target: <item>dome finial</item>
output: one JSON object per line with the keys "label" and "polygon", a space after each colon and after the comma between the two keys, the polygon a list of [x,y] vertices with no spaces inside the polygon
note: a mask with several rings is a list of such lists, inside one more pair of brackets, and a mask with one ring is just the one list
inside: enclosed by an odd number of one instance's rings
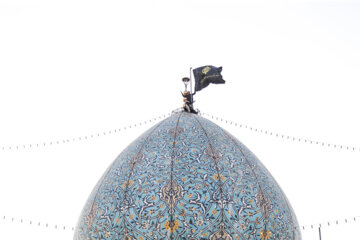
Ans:
{"label": "dome finial", "polygon": [[[223,67],[215,67],[211,65],[207,65],[200,67],[193,70],[190,67],[190,78],[186,77],[182,78],[182,80],[185,86],[185,90],[182,94],[184,103],[183,107],[184,111],[197,114],[199,111],[194,110],[193,106],[194,100],[193,102],[193,97],[196,93],[196,92],[201,90],[207,87],[210,83],[217,84],[224,84],[225,82],[222,77],[221,72]],[[193,92],[191,75],[192,77],[192,71],[194,75],[195,81],[195,87]],[[186,90],[190,82],[190,91]]]}

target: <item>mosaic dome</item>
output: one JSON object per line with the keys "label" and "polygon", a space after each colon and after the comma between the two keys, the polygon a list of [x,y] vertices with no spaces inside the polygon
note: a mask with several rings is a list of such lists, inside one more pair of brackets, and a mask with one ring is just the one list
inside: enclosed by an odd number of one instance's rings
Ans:
{"label": "mosaic dome", "polygon": [[216,240],[277,239],[302,239],[294,212],[284,194],[272,176],[256,157],[238,140],[220,127],[208,120],[195,114],[179,112],[162,121],[143,134],[122,152],[106,171],[93,190],[83,210],[75,231],[74,240],[111,239],[111,240],[180,239],[198,240],[205,239]]}

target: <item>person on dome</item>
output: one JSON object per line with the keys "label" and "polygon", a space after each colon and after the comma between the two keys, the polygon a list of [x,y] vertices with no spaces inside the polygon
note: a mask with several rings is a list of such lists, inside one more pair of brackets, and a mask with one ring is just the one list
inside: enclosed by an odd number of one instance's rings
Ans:
{"label": "person on dome", "polygon": [[188,91],[184,91],[182,94],[183,98],[184,97],[183,101],[184,101],[183,109],[188,112],[191,113],[195,113],[196,115],[197,111],[195,109],[194,111],[193,104],[193,95],[195,94],[192,94]]}
{"label": "person on dome", "polygon": [[184,103],[183,106],[184,111],[191,113],[193,113],[197,114],[197,112],[193,107],[193,95],[195,95],[195,93],[193,94],[189,91],[187,90],[187,86],[190,80],[190,79],[186,77],[182,79],[185,85],[185,91],[183,92],[182,93]]}

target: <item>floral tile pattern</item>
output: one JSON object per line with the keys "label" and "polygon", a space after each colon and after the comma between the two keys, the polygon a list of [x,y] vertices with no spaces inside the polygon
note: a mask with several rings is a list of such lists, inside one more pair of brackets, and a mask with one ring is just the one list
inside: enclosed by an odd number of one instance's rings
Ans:
{"label": "floral tile pattern", "polygon": [[118,240],[148,239],[233,240],[259,239],[263,240],[276,239],[300,240],[301,237],[296,217],[285,195],[271,175],[251,151],[229,133],[210,121],[195,114],[181,112],[172,115],[147,131],[125,149],[107,170],[93,190],[83,210],[75,231],[74,240],[91,240],[95,239]]}

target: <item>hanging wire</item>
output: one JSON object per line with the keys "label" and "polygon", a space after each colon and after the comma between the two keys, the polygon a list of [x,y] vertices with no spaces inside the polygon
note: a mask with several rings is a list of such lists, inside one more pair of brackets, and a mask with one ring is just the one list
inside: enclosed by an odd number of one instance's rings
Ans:
{"label": "hanging wire", "polygon": [[233,121],[225,120],[216,116],[211,115],[206,113],[201,113],[201,115],[206,116],[214,120],[217,120],[221,122],[224,122],[229,125],[234,125],[235,127],[244,128],[254,132],[256,132],[271,136],[272,136],[290,141],[297,142],[301,142],[309,144],[312,144],[324,147],[330,147],[332,148],[345,150],[357,152],[360,151],[360,147],[351,146],[338,144],[335,144],[324,142],[308,139],[291,136],[278,133],[267,130],[257,128],[242,124]]}
{"label": "hanging wire", "polygon": [[[172,114],[172,113],[165,114],[152,118],[148,120],[142,121],[135,124],[111,130],[88,135],[52,141],[47,141],[40,143],[26,144],[22,144],[10,146],[4,146],[0,147],[1,151],[10,150],[17,150],[29,148],[34,148],[51,146],[69,143],[79,141],[83,141],[91,139],[109,135],[114,134],[133,128],[151,123],[163,119]],[[351,146],[338,144],[335,144],[297,137],[286,135],[279,133],[257,128],[232,121],[227,120],[216,116],[211,115],[207,113],[202,113],[198,113],[203,116],[207,116],[212,119],[224,122],[229,125],[234,125],[235,127],[244,128],[254,132],[256,132],[267,135],[272,136],[286,140],[296,142],[301,142],[309,144],[312,144],[324,147],[331,147],[337,149],[352,151],[360,151],[360,147]],[[176,111],[173,111],[174,114]]]}
{"label": "hanging wire", "polygon": [[[352,216],[354,217],[350,217],[339,219],[316,223],[309,224],[299,227],[299,229],[295,228],[289,231],[293,231],[302,230],[300,231],[312,230],[324,227],[325,226],[329,227],[334,226],[341,224],[346,224],[356,222],[360,222],[360,216]],[[75,227],[67,226],[59,224],[53,224],[45,223],[37,221],[30,220],[26,220],[23,218],[17,218],[3,215],[2,220],[4,221],[8,221],[13,223],[17,223],[26,224],[39,227],[50,228],[58,230],[69,231],[74,231]]]}
{"label": "hanging wire", "polygon": [[13,223],[17,223],[30,225],[40,227],[51,229],[51,228],[53,229],[65,231],[74,231],[75,229],[74,227],[58,224],[51,224],[38,221],[35,221],[23,218],[17,218],[3,215],[2,220],[5,221],[9,221]]}
{"label": "hanging wire", "polygon": [[0,147],[1,151],[12,150],[18,150],[22,149],[35,148],[51,146],[69,143],[79,141],[83,141],[92,139],[117,133],[130,129],[155,122],[159,120],[165,119],[166,117],[171,115],[171,113],[160,115],[158,116],[147,120],[123,127],[107,131],[95,133],[96,134],[89,134],[89,135],[70,138],[59,140],[51,141],[47,141],[40,143],[22,144],[10,146],[4,146]]}
{"label": "hanging wire", "polygon": [[333,220],[331,220],[323,222],[316,223],[304,225],[300,228],[303,230],[307,230],[312,229],[321,228],[325,226],[328,227],[335,226],[341,224],[346,224],[355,222],[359,222],[360,218],[360,216],[352,216],[354,217],[341,218]]}

